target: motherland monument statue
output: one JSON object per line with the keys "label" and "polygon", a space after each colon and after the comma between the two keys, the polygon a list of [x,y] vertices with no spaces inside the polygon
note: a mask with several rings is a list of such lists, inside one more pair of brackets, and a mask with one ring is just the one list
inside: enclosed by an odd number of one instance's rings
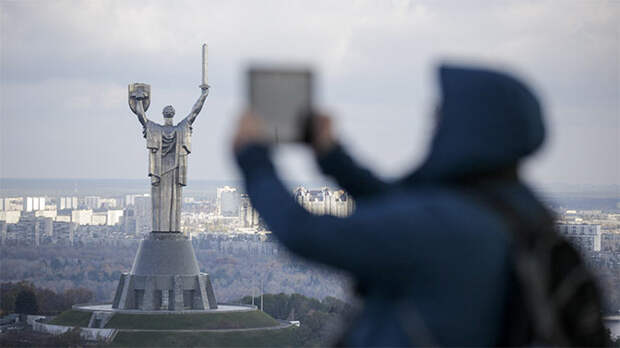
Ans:
{"label": "motherland monument statue", "polygon": [[192,125],[201,110],[209,92],[206,74],[206,50],[203,50],[203,80],[200,86],[202,92],[189,114],[181,121],[174,126],[173,119],[176,110],[170,105],[163,108],[164,125],[156,123],[147,118],[146,111],[150,104],[150,86],[146,84],[136,83],[129,85],[129,104],[131,109],[137,116],[143,127],[143,134],[146,140],[146,146],[149,151],[149,165],[148,175],[151,179],[152,221],[153,232],[180,232],[180,213],[182,198],[182,187],[187,185],[187,164],[188,156],[191,152],[191,145]]}
{"label": "motherland monument statue", "polygon": [[200,112],[208,95],[210,87],[207,82],[207,44],[202,47],[202,72],[201,95],[190,111],[189,115],[175,125],[172,120],[176,110],[168,104],[163,110],[164,124],[159,124],[147,118],[146,113],[150,105],[151,89],[150,85],[142,83],[129,84],[129,106],[142,125],[148,153],[148,175],[151,179],[152,231],[140,244],[131,271],[122,275],[114,299],[113,308],[139,310],[171,310],[175,311],[216,309],[217,306],[209,275],[200,271],[191,242],[181,231],[180,220],[182,196],[182,188],[187,185],[187,163],[191,148],[192,125]]}

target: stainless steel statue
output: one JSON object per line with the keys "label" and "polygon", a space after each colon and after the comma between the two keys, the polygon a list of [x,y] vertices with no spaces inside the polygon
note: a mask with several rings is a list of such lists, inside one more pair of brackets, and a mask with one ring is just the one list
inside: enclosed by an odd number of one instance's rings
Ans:
{"label": "stainless steel statue", "polygon": [[206,43],[203,47],[203,76],[200,88],[202,92],[188,116],[175,125],[173,122],[174,110],[171,105],[163,109],[164,124],[155,123],[147,118],[146,111],[150,107],[150,85],[136,83],[129,85],[129,104],[131,109],[137,116],[143,127],[149,155],[149,175],[151,179],[153,230],[140,243],[130,272],[121,275],[111,308],[120,310],[164,311],[213,310],[218,308],[215,296],[209,275],[201,271],[190,239],[180,232],[180,214],[182,198],[182,189],[187,183],[187,160],[191,150],[191,139],[192,125],[201,110],[209,92],[206,75],[206,54],[207,48]]}
{"label": "stainless steel statue", "polygon": [[181,121],[174,126],[173,121],[175,111],[171,104],[163,108],[164,125],[148,120],[146,112],[150,104],[150,86],[146,84],[136,83],[129,85],[129,102],[130,108],[137,116],[143,127],[143,133],[146,140],[146,146],[149,152],[149,166],[148,174],[151,178],[152,224],[153,232],[180,232],[180,216],[182,197],[182,187],[187,185],[187,164],[188,156],[191,152],[191,141],[192,125],[200,112],[208,95],[210,86],[206,82],[206,51],[203,47],[203,80],[200,86],[201,94],[189,114]]}

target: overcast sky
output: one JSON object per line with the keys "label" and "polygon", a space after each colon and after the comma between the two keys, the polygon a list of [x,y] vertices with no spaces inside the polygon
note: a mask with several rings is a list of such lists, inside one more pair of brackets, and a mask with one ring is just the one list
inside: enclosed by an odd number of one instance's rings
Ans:
{"label": "overcast sky", "polygon": [[[194,126],[193,149],[189,164],[190,179],[236,179],[238,175],[230,154],[230,138],[237,115],[244,104],[244,71],[249,62],[284,62],[307,63],[315,67],[320,81],[317,91],[322,106],[335,114],[338,132],[356,157],[385,177],[397,176],[409,170],[423,158],[432,129],[429,114],[437,101],[436,68],[441,61],[461,61],[505,67],[525,78],[542,98],[550,131],[544,149],[528,163],[526,175],[534,183],[620,184],[620,1],[491,1],[485,2],[343,1],[0,1],[1,35],[0,178],[147,178],[147,155],[140,125],[127,106],[127,84],[140,81],[151,84],[152,99],[148,117],[161,122],[161,109],[169,103],[176,107],[178,120],[186,115],[199,95],[202,42],[209,44],[209,81],[213,88]],[[317,178],[317,171],[306,150],[289,146],[278,153],[277,160],[286,177],[304,180]]]}

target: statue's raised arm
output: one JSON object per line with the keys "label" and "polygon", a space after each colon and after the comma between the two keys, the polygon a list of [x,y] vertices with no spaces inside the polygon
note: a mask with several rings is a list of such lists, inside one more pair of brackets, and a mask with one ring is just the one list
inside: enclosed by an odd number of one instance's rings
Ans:
{"label": "statue's raised arm", "polygon": [[201,85],[200,86],[201,90],[201,94],[200,96],[192,108],[189,114],[185,119],[187,119],[190,124],[194,124],[193,123],[200,112],[209,93],[209,88],[211,87],[207,84],[203,84]]}
{"label": "statue's raised arm", "polygon": [[136,106],[136,110],[135,114],[137,115],[139,122],[143,125],[141,126],[146,126],[147,120],[148,120],[145,113],[143,106],[143,100],[139,99],[137,99]]}
{"label": "statue's raised arm", "polygon": [[134,114],[136,114],[140,123],[145,127],[148,120],[145,113],[148,108],[150,104],[150,86],[146,84],[140,84],[136,83],[136,84],[129,85],[129,102],[130,108]]}

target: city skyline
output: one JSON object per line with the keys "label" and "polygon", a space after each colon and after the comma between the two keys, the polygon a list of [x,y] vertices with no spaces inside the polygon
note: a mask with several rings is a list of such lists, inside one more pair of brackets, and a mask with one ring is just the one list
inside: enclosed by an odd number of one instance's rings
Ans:
{"label": "city skyline", "polygon": [[[2,2],[2,61],[0,178],[101,178],[142,179],[147,183],[144,144],[126,100],[127,83],[142,82],[152,84],[152,104],[147,115],[159,123],[163,105],[172,104],[177,110],[176,122],[187,114],[200,91],[200,44],[209,43],[209,80],[213,87],[195,131],[192,168],[188,180],[238,180],[228,138],[245,98],[242,77],[247,63],[254,61],[307,62],[315,66],[320,82],[318,92],[320,104],[335,113],[338,131],[354,155],[384,176],[399,176],[423,159],[432,124],[430,113],[437,101],[434,68],[444,59],[504,66],[526,78],[542,97],[550,136],[542,152],[527,164],[526,178],[536,184],[619,184],[620,85],[618,27],[620,5],[615,2],[512,2],[441,3],[400,1],[396,2],[288,3],[251,4],[240,2],[217,3],[185,2],[178,5],[152,1],[142,5],[119,2]],[[320,177],[308,152],[293,146],[278,150],[277,162],[287,179],[307,181]],[[285,13],[279,22],[263,20],[277,13]]]}

